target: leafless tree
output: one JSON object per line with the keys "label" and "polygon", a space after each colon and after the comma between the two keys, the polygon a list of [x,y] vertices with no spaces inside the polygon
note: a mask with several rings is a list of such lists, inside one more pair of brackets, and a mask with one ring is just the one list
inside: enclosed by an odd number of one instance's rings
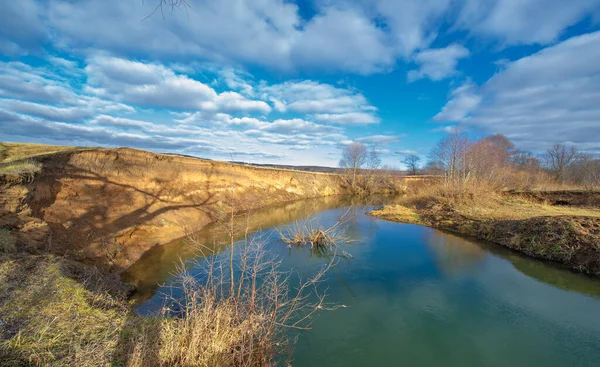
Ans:
{"label": "leafless tree", "polygon": [[514,152],[514,145],[503,135],[497,134],[479,140],[469,145],[466,155],[466,160],[467,168],[471,177],[475,180],[484,180],[495,185],[500,186],[507,184],[511,177],[513,168],[511,161],[511,157]]}
{"label": "leafless tree", "polygon": [[403,162],[412,175],[416,175],[419,167],[419,163],[421,159],[418,155],[414,154],[409,154],[404,158]]}
{"label": "leafless tree", "polygon": [[340,167],[345,169],[348,178],[352,187],[356,187],[357,181],[357,176],[359,172],[369,161],[373,159],[364,144],[354,142],[345,146],[342,153],[342,157],[339,163]]}
{"label": "leafless tree", "polygon": [[568,168],[569,181],[583,186],[590,189],[597,187],[600,187],[600,160],[588,154],[580,153],[577,158]]}
{"label": "leafless tree", "polygon": [[566,178],[566,169],[578,159],[579,154],[575,147],[571,146],[567,146],[563,144],[556,144],[546,151],[546,158],[549,169],[554,173],[557,180],[564,182]]}
{"label": "leafless tree", "polygon": [[462,132],[457,130],[451,133],[450,133],[440,141],[438,143],[431,153],[431,160],[444,170],[444,172],[446,183],[459,179],[468,179],[468,164],[466,160],[466,154],[470,145],[470,142],[467,136]]}
{"label": "leafless tree", "polygon": [[[189,11],[191,7],[187,0],[154,0],[156,5],[152,12],[142,20],[145,20],[151,17],[156,13],[160,13],[164,21],[165,18],[165,11],[168,12],[173,13],[178,10],[184,10],[189,16]],[[142,0],[142,3],[145,3],[147,1]]]}

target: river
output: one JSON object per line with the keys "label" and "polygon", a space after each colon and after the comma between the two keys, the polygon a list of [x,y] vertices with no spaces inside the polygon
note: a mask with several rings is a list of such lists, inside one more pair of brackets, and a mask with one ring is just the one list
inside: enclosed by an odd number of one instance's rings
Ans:
{"label": "river", "polygon": [[[329,303],[347,306],[333,311],[323,311],[316,316],[311,330],[301,332],[292,357],[293,366],[597,366],[600,362],[600,281],[525,257],[503,248],[458,237],[425,227],[384,221],[365,215],[368,209],[379,203],[353,206],[354,216],[346,223],[346,233],[353,241],[342,246],[353,258],[341,259],[327,274],[323,287],[327,288]],[[282,270],[293,270],[306,277],[316,272],[328,260],[305,249],[288,248],[279,238],[278,232],[291,222],[307,218],[326,227],[337,222],[351,204],[350,199],[331,198],[300,201],[263,209],[251,214],[251,229],[268,240],[267,250],[282,260]],[[164,296],[175,278],[173,274],[176,264],[198,260],[198,254],[185,238],[153,249],[123,275],[123,279],[138,284],[136,313],[145,314],[156,313],[164,303]],[[195,235],[206,244],[218,242],[225,234],[216,226],[209,226]],[[223,246],[211,245],[213,249],[222,252]]]}

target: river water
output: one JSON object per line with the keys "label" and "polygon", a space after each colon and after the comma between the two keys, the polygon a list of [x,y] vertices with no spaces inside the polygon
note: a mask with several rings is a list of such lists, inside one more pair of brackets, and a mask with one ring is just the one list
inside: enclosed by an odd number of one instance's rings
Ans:
{"label": "river water", "polygon": [[[292,365],[300,366],[600,366],[600,281],[576,274],[495,246],[476,242],[420,226],[388,222],[367,216],[368,207],[358,205],[351,210],[356,214],[346,223],[346,234],[354,240],[343,247],[354,257],[340,260],[329,272],[323,285],[328,289],[328,302],[347,307],[320,313],[315,317],[311,331],[301,331],[293,354]],[[274,229],[282,229],[291,222],[307,218],[326,227],[337,222],[351,204],[348,199],[304,200],[263,209],[252,214],[251,229],[268,240],[267,249],[282,260],[282,271],[292,269],[306,277],[314,274],[328,260],[305,249],[290,249],[282,243]],[[164,303],[164,295],[174,281],[174,270],[177,263],[202,260],[187,240],[183,239],[150,251],[123,275],[124,279],[138,284],[138,314],[156,313]],[[206,227],[196,237],[207,244],[217,242],[225,235],[218,227]],[[218,252],[224,247],[214,246]]]}

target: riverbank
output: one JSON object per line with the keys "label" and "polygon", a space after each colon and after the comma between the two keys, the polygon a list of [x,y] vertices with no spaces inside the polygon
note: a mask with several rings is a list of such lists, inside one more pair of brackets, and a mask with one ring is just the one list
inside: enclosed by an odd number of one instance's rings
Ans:
{"label": "riverbank", "polygon": [[[488,241],[515,250],[532,257],[559,263],[573,270],[600,277],[600,208],[595,204],[599,193],[578,191],[571,194],[565,191],[555,192],[527,192],[499,193],[487,192],[483,195],[467,195],[459,200],[438,194],[434,188],[424,193],[413,193],[402,199],[399,204],[386,206],[368,214],[383,219],[398,222],[418,224]],[[569,204],[568,198],[573,198],[573,204]]]}
{"label": "riverbank", "polygon": [[[349,192],[338,174],[334,174],[267,168],[181,156],[160,154],[126,148],[112,149],[86,149],[47,147],[45,154],[43,146],[21,147],[17,144],[12,144],[3,152],[5,161],[13,154],[19,158],[10,162],[23,162],[36,169],[32,171],[11,171],[0,174],[0,229],[8,230],[14,235],[19,249],[33,253],[49,252],[89,264],[97,265],[111,272],[121,272],[140,258],[142,254],[154,246],[164,244],[197,230],[227,214],[257,209],[275,204],[302,199],[341,195]],[[407,184],[402,177],[390,178],[394,191],[403,191]]]}
{"label": "riverbank", "polygon": [[[256,307],[243,307],[239,296],[223,301],[215,296],[216,289],[197,288],[210,293],[190,296],[184,318],[172,318],[168,314],[152,317],[140,317],[134,314],[130,298],[133,289],[119,280],[118,274],[135,262],[148,250],[237,213],[300,199],[339,196],[348,193],[339,175],[257,167],[181,156],[165,155],[130,149],[88,149],[11,144],[1,144],[0,157],[0,364],[4,366],[42,365],[57,366],[87,366],[268,365],[283,346],[278,340],[277,322],[255,322],[266,318],[264,310]],[[407,183],[399,177],[393,184],[401,191]],[[270,287],[261,287],[261,292],[268,292]]]}

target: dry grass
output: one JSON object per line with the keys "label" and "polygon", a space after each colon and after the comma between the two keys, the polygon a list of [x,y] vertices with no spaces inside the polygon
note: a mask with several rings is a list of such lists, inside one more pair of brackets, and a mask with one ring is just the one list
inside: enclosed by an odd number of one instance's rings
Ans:
{"label": "dry grass", "polygon": [[325,228],[313,220],[307,218],[293,223],[284,230],[279,232],[280,239],[291,248],[291,246],[302,247],[308,246],[311,252],[320,256],[341,256],[347,258],[352,258],[352,255],[341,248],[340,245],[354,241],[347,235],[347,225],[354,216],[354,212],[351,206],[338,220],[335,224],[327,228]]}
{"label": "dry grass", "polygon": [[9,174],[36,173],[41,169],[41,164],[34,159],[44,155],[65,151],[70,151],[76,149],[75,147],[61,146],[54,146],[37,144],[15,143],[4,143],[0,142],[0,173]]}
{"label": "dry grass", "polygon": [[17,161],[13,161],[6,163],[0,163],[0,173],[12,174],[31,173],[39,172],[42,166],[40,163],[35,161],[31,159],[27,159],[25,160]]}
{"label": "dry grass", "polygon": [[420,218],[418,214],[413,210],[405,206],[401,205],[387,205],[383,207],[383,208],[369,212],[368,214],[376,217],[388,220],[393,221],[412,224],[416,224],[420,223]]}
{"label": "dry grass", "polygon": [[585,208],[566,206],[559,206],[533,202],[525,199],[514,197],[509,197],[502,195],[494,195],[489,197],[483,202],[476,201],[471,205],[467,203],[455,206],[455,210],[461,214],[474,219],[480,219],[503,220],[508,219],[512,220],[525,219],[542,216],[581,216],[600,217],[600,209],[594,208]]}
{"label": "dry grass", "polygon": [[412,191],[399,201],[401,205],[386,207],[384,212],[379,212],[388,216],[396,215],[405,219],[399,221],[418,222],[418,218],[406,210],[439,207],[451,208],[455,212],[470,218],[478,220],[510,220],[525,219],[540,216],[583,216],[600,217],[600,208],[564,206],[551,205],[532,201],[522,197],[502,193],[483,183],[465,185],[458,189],[441,184],[425,184],[413,187]]}
{"label": "dry grass", "polygon": [[82,268],[58,258],[47,256],[12,255],[2,257],[0,265],[0,336],[0,366],[36,365],[41,366],[96,366],[109,364],[119,343],[119,334],[124,325],[129,310],[120,297],[110,293],[110,286],[101,282],[91,282],[92,277],[85,276],[89,281],[75,278]]}
{"label": "dry grass", "polygon": [[12,143],[0,142],[0,163],[7,163],[16,161],[20,161],[43,155],[66,151],[70,151],[76,149],[75,147],[65,146],[55,146],[38,144],[16,143]]}
{"label": "dry grass", "polygon": [[[0,366],[125,366],[129,367],[178,366],[271,366],[278,355],[287,352],[291,342],[287,337],[287,329],[308,329],[316,312],[327,309],[323,296],[317,288],[321,278],[332,264],[334,259],[312,278],[291,285],[290,274],[278,271],[279,262],[267,257],[261,241],[248,243],[235,264],[229,263],[227,258],[214,258],[203,264],[205,275],[192,277],[182,267],[178,285],[183,291],[184,299],[170,298],[160,315],[149,317],[136,316],[125,300],[128,288],[115,279],[85,265],[53,256],[38,256],[23,254],[0,254]],[[234,277],[228,278],[232,264],[236,270]]]}
{"label": "dry grass", "polygon": [[9,230],[5,229],[0,229],[0,253],[11,253],[16,252],[16,238],[11,234]]}

